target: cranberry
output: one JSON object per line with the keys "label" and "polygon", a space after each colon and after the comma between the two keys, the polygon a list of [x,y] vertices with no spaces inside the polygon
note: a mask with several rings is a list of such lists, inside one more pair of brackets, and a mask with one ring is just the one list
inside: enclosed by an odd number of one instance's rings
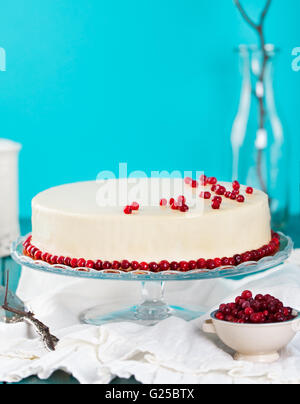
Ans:
{"label": "cranberry", "polygon": [[133,202],[131,206],[132,210],[134,211],[138,211],[140,207],[140,206],[137,202]]}
{"label": "cranberry", "polygon": [[121,263],[121,268],[124,270],[128,270],[130,267],[130,262],[127,260],[123,260]]}
{"label": "cranberry", "polygon": [[234,181],[232,184],[233,190],[237,190],[236,191],[240,190],[240,183],[238,181]]}
{"label": "cranberry", "polygon": [[103,269],[103,262],[101,260],[97,260],[95,264],[95,270],[100,271]]}
{"label": "cranberry", "polygon": [[209,183],[207,184],[213,185],[217,184],[217,178],[213,177],[209,177],[207,181]]}
{"label": "cranberry", "polygon": [[222,262],[223,267],[224,266],[228,266],[229,264],[229,258],[225,257],[221,259],[223,260],[221,260]]}
{"label": "cranberry", "polygon": [[95,267],[95,262],[91,260],[88,260],[86,263],[86,267],[90,269],[94,269]]}
{"label": "cranberry", "polygon": [[202,258],[198,260],[197,263],[197,268],[200,269],[205,269],[207,266],[206,260]]}
{"label": "cranberry", "polygon": [[185,272],[187,272],[189,269],[189,263],[185,261],[181,261],[179,265],[180,265],[180,271]]}
{"label": "cranberry", "polygon": [[78,260],[76,259],[72,259],[70,264],[72,268],[77,268],[78,266]]}
{"label": "cranberry", "polygon": [[86,261],[82,258],[80,259],[79,259],[77,264],[79,268],[80,267],[85,267],[86,265]]}
{"label": "cranberry", "polygon": [[222,260],[219,258],[218,258],[214,259],[214,260],[216,267],[221,267],[222,265]]}
{"label": "cranberry", "polygon": [[211,270],[215,269],[216,267],[215,261],[211,259],[207,260],[207,268]]}
{"label": "cranberry", "polygon": [[241,296],[242,296],[243,299],[247,300],[252,298],[253,296],[251,291],[247,290],[243,292]]}
{"label": "cranberry", "polygon": [[247,253],[242,254],[242,262],[247,262],[251,261],[252,256],[250,252],[245,252]]}
{"label": "cranberry", "polygon": [[238,255],[236,255],[233,257],[235,261],[235,265],[239,265],[243,262],[242,257],[243,256],[236,254]]}
{"label": "cranberry", "polygon": [[246,193],[251,195],[252,193],[253,195],[254,189],[251,187],[247,187],[246,189]]}
{"label": "cranberry", "polygon": [[185,204],[181,206],[180,209],[181,212],[185,213],[189,211],[189,207]]}
{"label": "cranberry", "polygon": [[245,197],[243,195],[239,195],[236,200],[240,203],[244,203],[245,201]]}
{"label": "cranberry", "polygon": [[132,214],[132,207],[130,206],[126,206],[124,210],[124,212],[127,216],[128,215]]}
{"label": "cranberry", "polygon": [[67,266],[71,266],[71,261],[72,261],[70,257],[66,257],[64,261],[64,265]]}
{"label": "cranberry", "polygon": [[215,201],[212,202],[212,207],[215,211],[216,210],[220,209],[220,205],[221,207],[220,203],[219,203]]}
{"label": "cranberry", "polygon": [[189,261],[189,268],[190,270],[194,270],[197,269],[197,262],[192,260],[193,261]]}
{"label": "cranberry", "polygon": [[188,177],[186,177],[184,181],[186,185],[191,185],[191,184],[193,180],[192,178]]}
{"label": "cranberry", "polygon": [[231,192],[230,197],[231,200],[236,200],[237,195],[233,192]]}
{"label": "cranberry", "polygon": [[140,269],[140,265],[137,261],[133,261],[131,264],[131,268],[135,271]]}
{"label": "cranberry", "polygon": [[148,263],[144,262],[140,263],[140,266],[141,270],[146,271],[150,270],[149,269],[149,267]]}
{"label": "cranberry", "polygon": [[150,271],[153,272],[159,272],[159,265],[155,262],[151,262],[149,265]]}
{"label": "cranberry", "polygon": [[172,197],[169,202],[170,207],[171,206],[174,205],[175,201],[174,197],[173,199]]}
{"label": "cranberry", "polygon": [[112,265],[111,262],[107,261],[103,262],[103,270],[106,270],[111,269]]}
{"label": "cranberry", "polygon": [[170,263],[168,261],[164,260],[165,261],[161,261],[159,265],[161,271],[168,271],[170,268]]}
{"label": "cranberry", "polygon": [[178,210],[179,208],[178,204],[175,202],[171,205],[171,209],[174,210]]}
{"label": "cranberry", "polygon": [[186,202],[186,198],[182,195],[183,196],[179,196],[177,201],[179,206],[181,206],[185,204]]}
{"label": "cranberry", "polygon": [[229,260],[229,265],[231,266],[235,266],[236,265],[235,260],[233,257],[230,257]]}
{"label": "cranberry", "polygon": [[217,312],[215,316],[216,318],[217,319],[223,321],[224,319],[225,318],[223,313],[219,312]]}
{"label": "cranberry", "polygon": [[217,195],[220,195],[221,196],[225,194],[226,190],[226,188],[224,186],[220,185],[218,185],[216,191]]}
{"label": "cranberry", "polygon": [[57,264],[62,265],[64,265],[65,259],[65,257],[61,256],[59,258],[58,256],[57,263]]}
{"label": "cranberry", "polygon": [[171,270],[174,271],[178,271],[180,267],[179,263],[174,261],[174,262],[171,263]]}
{"label": "cranberry", "polygon": [[222,197],[220,196],[214,196],[212,200],[214,202],[216,202],[220,204],[222,203]]}
{"label": "cranberry", "polygon": [[257,296],[256,294],[255,300],[260,302],[264,300],[265,298],[262,294],[258,294]]}
{"label": "cranberry", "polygon": [[198,188],[199,184],[198,181],[194,180],[193,180],[191,184],[192,188]]}
{"label": "cranberry", "polygon": [[248,316],[251,316],[254,312],[254,311],[251,307],[247,307],[245,310],[245,314]]}
{"label": "cranberry", "polygon": [[161,199],[160,202],[160,206],[162,207],[166,207],[168,203],[169,202],[165,199]]}
{"label": "cranberry", "polygon": [[219,312],[224,313],[225,313],[226,307],[228,307],[224,304],[221,304],[219,308]]}
{"label": "cranberry", "polygon": [[112,269],[117,270],[119,270],[121,266],[121,263],[118,261],[113,261],[112,264]]}
{"label": "cranberry", "polygon": [[214,185],[211,187],[211,191],[214,192],[217,190],[217,185]]}
{"label": "cranberry", "polygon": [[34,259],[37,260],[41,260],[42,256],[42,252],[39,250],[37,250],[34,255]]}

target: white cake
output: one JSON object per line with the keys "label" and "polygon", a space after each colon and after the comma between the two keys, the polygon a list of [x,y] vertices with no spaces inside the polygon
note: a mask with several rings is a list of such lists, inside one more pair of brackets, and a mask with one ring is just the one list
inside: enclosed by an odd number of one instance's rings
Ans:
{"label": "white cake", "polygon": [[[272,241],[268,197],[262,192],[255,189],[251,195],[246,194],[246,187],[242,186],[240,192],[245,198],[245,202],[241,203],[224,197],[220,209],[212,209],[212,199],[215,194],[208,200],[199,197],[200,189],[185,185],[182,179],[175,180],[175,188],[182,188],[187,200],[187,205],[192,206],[192,202],[197,201],[187,212],[175,211],[168,206],[161,207],[159,198],[148,207],[150,179],[139,180],[139,195],[134,201],[129,199],[128,204],[135,201],[140,204],[140,209],[128,215],[124,213],[124,204],[114,206],[111,199],[108,206],[101,206],[107,188],[96,182],[88,182],[65,185],[50,189],[36,196],[32,203],[32,245],[43,253],[47,252],[53,256],[96,261],[99,260],[112,262],[125,260],[141,262],[182,261],[228,257],[259,249]],[[124,189],[128,180],[109,180],[109,189]],[[164,189],[167,180],[157,180],[161,184],[160,189]],[[222,183],[228,190],[232,190],[232,184]],[[129,193],[135,189],[137,184],[130,184]],[[162,191],[160,197],[170,197]],[[210,192],[211,184],[204,188]]]}

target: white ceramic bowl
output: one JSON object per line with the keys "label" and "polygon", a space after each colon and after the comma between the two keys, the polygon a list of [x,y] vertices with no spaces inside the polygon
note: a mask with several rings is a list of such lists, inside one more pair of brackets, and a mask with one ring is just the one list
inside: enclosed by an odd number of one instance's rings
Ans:
{"label": "white ceramic bowl", "polygon": [[204,323],[202,328],[205,333],[210,333],[217,334],[221,341],[236,352],[234,359],[254,362],[271,363],[277,361],[280,356],[278,352],[292,341],[298,331],[300,331],[300,313],[294,309],[295,319],[287,322],[267,324],[239,324],[218,320],[215,317],[216,311],[211,314],[211,320],[208,320]]}

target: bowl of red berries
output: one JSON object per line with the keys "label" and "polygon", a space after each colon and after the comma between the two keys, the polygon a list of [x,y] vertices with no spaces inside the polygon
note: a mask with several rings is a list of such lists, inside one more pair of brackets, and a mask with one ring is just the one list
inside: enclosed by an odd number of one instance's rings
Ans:
{"label": "bowl of red berries", "polygon": [[203,332],[217,334],[221,341],[236,352],[234,359],[254,362],[271,363],[276,361],[280,358],[279,351],[290,343],[300,329],[300,313],[296,310],[286,306],[278,299],[268,294],[266,295],[259,294],[254,297],[251,291],[244,291],[241,296],[236,297],[235,303],[221,304],[218,310],[214,311],[211,315],[211,319],[206,321],[203,325]]}

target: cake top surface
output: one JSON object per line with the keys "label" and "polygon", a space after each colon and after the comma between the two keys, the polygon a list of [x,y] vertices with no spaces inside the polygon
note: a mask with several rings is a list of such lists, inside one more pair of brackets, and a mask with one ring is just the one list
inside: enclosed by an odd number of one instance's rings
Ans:
{"label": "cake top surface", "polygon": [[[141,215],[156,217],[166,216],[177,217],[180,213],[182,217],[189,217],[198,216],[202,214],[218,214],[235,209],[242,209],[260,202],[264,203],[267,199],[267,195],[261,191],[255,189],[251,195],[246,195],[246,186],[241,186],[240,192],[245,198],[245,203],[238,203],[237,201],[222,197],[223,200],[221,210],[213,210],[211,206],[211,200],[205,200],[199,197],[201,192],[206,191],[211,193],[211,198],[215,197],[215,193],[211,191],[211,185],[194,188],[184,183],[183,179],[134,178],[132,179],[123,179],[115,180],[83,182],[64,185],[49,189],[39,194],[33,199],[32,204],[33,209],[49,210],[57,213],[79,215],[92,215],[111,214],[115,215],[120,214],[124,215],[124,207],[135,202],[139,203],[140,207],[138,214],[131,215],[137,217]],[[179,195],[184,195],[190,208],[184,215],[180,212],[174,212],[172,209],[160,207],[160,200],[163,198],[169,201],[170,197],[177,199]],[[228,190],[232,191],[232,183],[220,183]]]}

